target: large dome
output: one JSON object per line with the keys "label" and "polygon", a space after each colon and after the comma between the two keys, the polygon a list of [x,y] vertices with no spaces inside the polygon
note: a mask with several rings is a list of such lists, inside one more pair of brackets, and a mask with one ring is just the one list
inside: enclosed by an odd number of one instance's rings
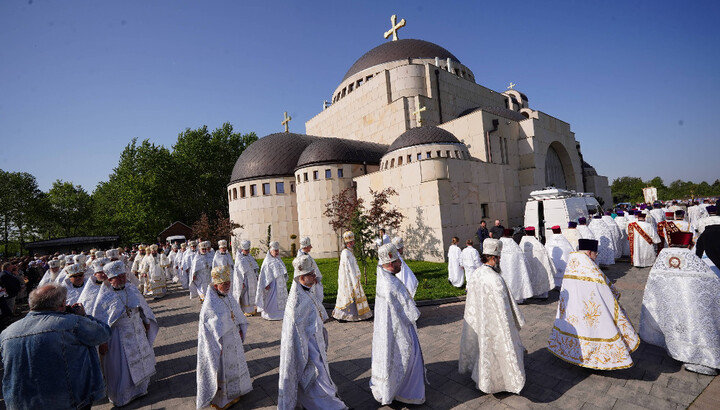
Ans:
{"label": "large dome", "polygon": [[397,137],[390,146],[387,152],[391,152],[400,149],[418,145],[442,143],[454,143],[459,144],[461,143],[453,134],[446,130],[433,126],[423,126],[421,127],[412,128]]}
{"label": "large dome", "polygon": [[443,60],[450,58],[456,62],[460,62],[454,55],[444,48],[433,43],[422,40],[412,39],[399,39],[401,40],[385,42],[369,51],[361,57],[352,65],[343,78],[343,81],[355,74],[373,66],[389,62],[411,58],[433,58],[438,57]]}
{"label": "large dome", "polygon": [[299,158],[307,146],[318,139],[318,137],[292,133],[274,133],[259,139],[253,143],[240,155],[235,164],[230,183],[244,180],[277,176],[292,176]]}
{"label": "large dome", "polygon": [[358,141],[330,137],[326,138],[321,138],[311,143],[301,154],[297,162],[297,169],[310,165],[331,163],[360,164],[364,162],[368,164],[377,165],[387,149],[387,145],[373,143],[362,141]]}

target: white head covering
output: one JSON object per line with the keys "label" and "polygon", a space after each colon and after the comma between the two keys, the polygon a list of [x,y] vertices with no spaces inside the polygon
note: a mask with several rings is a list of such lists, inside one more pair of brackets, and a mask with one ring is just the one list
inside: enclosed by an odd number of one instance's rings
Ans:
{"label": "white head covering", "polygon": [[187,248],[187,244],[185,243],[181,243],[180,245],[181,249],[185,249]]}
{"label": "white head covering", "polygon": [[80,266],[82,265],[76,263],[76,264],[69,265],[67,268],[67,276],[69,277],[77,275],[80,275],[84,273],[84,269]]}
{"label": "white head covering", "polygon": [[189,242],[189,246],[193,247],[197,246],[197,241],[192,240],[192,241]]}
{"label": "white head covering", "polygon": [[119,258],[119,251],[116,249],[111,249],[106,252],[106,258]]}
{"label": "white head covering", "polygon": [[74,258],[73,257],[75,263],[85,263],[86,261],[86,256],[82,254],[77,254],[79,255],[75,255]]}
{"label": "white head covering", "polygon": [[393,238],[391,242],[397,249],[401,249],[405,247],[404,246],[403,240],[401,237],[397,236]]}
{"label": "white head covering", "polygon": [[271,241],[273,242],[270,242],[269,247],[270,250],[279,250],[280,247],[279,242],[275,241]]}
{"label": "white head covering", "polygon": [[343,238],[345,243],[350,242],[355,240],[355,237],[353,232],[351,231],[347,231],[343,234]]}
{"label": "white head covering", "polygon": [[204,241],[199,244],[200,248],[204,248],[208,249],[211,248],[211,244],[210,241]]}
{"label": "white head covering", "polygon": [[61,264],[62,263],[58,260],[52,260],[48,261],[49,268],[59,268]]}
{"label": "white head covering", "polygon": [[67,255],[69,256],[65,256],[65,264],[67,265],[71,265],[75,263],[73,255]]}
{"label": "white head covering", "polygon": [[300,247],[303,248],[310,246],[312,246],[311,243],[311,241],[309,237],[303,237],[300,241]]}
{"label": "white head covering", "polygon": [[95,273],[102,272],[104,269],[104,265],[110,262],[110,260],[106,258],[102,258],[94,261],[93,262],[91,266],[93,273]]}
{"label": "white head covering", "polygon": [[397,250],[396,246],[391,243],[389,243],[381,246],[378,250],[379,261],[380,265],[388,264],[394,261],[399,259],[399,254]]}
{"label": "white head covering", "polygon": [[177,243],[173,243],[171,248],[175,250],[177,250],[179,248]]}
{"label": "white head covering", "polygon": [[248,240],[244,240],[240,242],[241,249],[246,250],[250,250],[251,244],[252,243]]}
{"label": "white head covering", "polygon": [[314,271],[313,266],[312,259],[307,255],[303,255],[298,257],[293,260],[294,274],[294,278],[312,273]]}
{"label": "white head covering", "polygon": [[146,249],[150,251],[150,252],[155,251],[157,252],[158,250],[158,246],[157,244],[153,244],[151,245]]}
{"label": "white head covering", "polygon": [[499,239],[488,238],[483,241],[483,254],[491,256],[500,256],[502,248],[502,243]]}
{"label": "white head covering", "polygon": [[95,252],[95,257],[98,259],[103,258],[105,255],[106,254],[102,251],[99,251]]}
{"label": "white head covering", "polygon": [[108,263],[103,266],[103,270],[106,274],[108,278],[113,278],[126,273],[124,264],[120,261],[115,261]]}
{"label": "white head covering", "polygon": [[227,248],[228,242],[227,244],[227,240],[219,240],[218,243],[218,247],[221,248]]}

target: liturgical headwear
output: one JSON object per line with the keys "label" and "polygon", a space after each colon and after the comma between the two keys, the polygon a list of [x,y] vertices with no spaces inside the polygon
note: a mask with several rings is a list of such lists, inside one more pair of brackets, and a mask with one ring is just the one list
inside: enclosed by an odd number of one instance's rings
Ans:
{"label": "liturgical headwear", "polygon": [[309,237],[303,237],[300,241],[300,247],[303,248],[310,246],[312,246],[311,243],[311,241]]}
{"label": "liturgical headwear", "polygon": [[512,237],[514,233],[513,229],[509,228],[505,228],[503,231],[503,235],[506,237]]}
{"label": "liturgical headwear", "polygon": [[588,220],[584,217],[580,217],[579,219],[578,217],[578,224],[583,225],[585,225],[587,221]]}
{"label": "liturgical headwear", "polygon": [[561,232],[561,227],[558,225],[556,225],[551,227],[552,232],[556,234],[560,234]]}
{"label": "liturgical headwear", "polygon": [[347,231],[343,234],[343,238],[345,243],[350,242],[355,240],[355,237],[353,232],[351,231]]}
{"label": "liturgical headwear", "polygon": [[49,267],[52,268],[59,268],[61,264],[59,260],[50,260],[48,263]]}
{"label": "liturgical headwear", "polygon": [[241,249],[246,250],[250,250],[251,244],[252,243],[248,240],[244,240],[240,242]]}
{"label": "liturgical headwear", "polygon": [[158,249],[158,248],[157,244],[152,244],[149,248],[150,253],[151,252],[159,250]]}
{"label": "liturgical headwear", "polygon": [[500,256],[502,249],[502,243],[499,239],[488,238],[483,241],[483,254],[490,256]]}
{"label": "liturgical headwear", "polygon": [[575,229],[577,227],[578,223],[574,221],[570,221],[568,224],[568,228],[571,229]]}
{"label": "liturgical headwear", "polygon": [[293,260],[294,274],[294,278],[312,273],[314,271],[314,267],[311,258],[307,255],[302,255],[297,257]]}
{"label": "liturgical headwear", "polygon": [[74,259],[73,255],[69,255],[65,257],[65,264],[68,265],[72,265],[74,263]]}
{"label": "liturgical headwear", "polygon": [[69,277],[81,275],[85,274],[84,273],[84,269],[81,268],[81,265],[76,263],[76,264],[69,265],[66,269],[67,275]]}
{"label": "liturgical headwear", "polygon": [[598,242],[597,240],[589,239],[579,239],[578,242],[578,250],[581,251],[585,250],[590,251],[597,252],[598,246]]}
{"label": "liturgical headwear", "polygon": [[272,250],[279,250],[280,246],[278,241],[272,241],[271,243],[270,241],[269,248]]}
{"label": "liturgical headwear", "polygon": [[194,247],[198,246],[197,245],[197,241],[193,240],[189,242],[189,246]]}
{"label": "liturgical headwear", "polygon": [[111,258],[119,258],[119,251],[116,249],[111,249],[106,252],[106,257]]}
{"label": "liturgical headwear", "polygon": [[394,244],[397,249],[403,249],[404,247],[403,239],[401,237],[397,236],[392,239],[393,246]]}
{"label": "liturgical headwear", "polygon": [[103,266],[103,270],[106,274],[109,279],[113,278],[126,273],[124,264],[120,261],[115,261],[108,263]]}
{"label": "liturgical headwear", "polygon": [[378,250],[379,262],[382,266],[383,265],[391,263],[394,261],[399,259],[399,254],[395,245],[391,243],[382,245]]}
{"label": "liturgical headwear", "polygon": [[219,240],[218,243],[218,247],[221,248],[227,248],[228,242],[227,244],[227,240]]}
{"label": "liturgical headwear", "polygon": [[211,274],[213,284],[219,285],[226,282],[230,282],[230,273],[231,271],[229,265],[219,265],[212,269]]}

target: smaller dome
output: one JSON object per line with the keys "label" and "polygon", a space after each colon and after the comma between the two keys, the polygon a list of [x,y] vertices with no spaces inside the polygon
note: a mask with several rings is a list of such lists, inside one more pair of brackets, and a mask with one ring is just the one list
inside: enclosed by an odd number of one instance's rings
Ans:
{"label": "smaller dome", "polygon": [[302,153],[297,162],[297,168],[318,164],[329,163],[360,164],[365,163],[373,165],[379,164],[381,158],[387,150],[387,146],[381,144],[330,137],[326,138],[321,138],[310,144]]}
{"label": "smaller dome", "polygon": [[413,128],[405,132],[395,139],[386,152],[390,152],[404,148],[418,145],[442,143],[451,143],[458,144],[462,143],[453,134],[446,130],[433,126],[424,126]]}
{"label": "smaller dome", "polygon": [[300,156],[307,146],[318,139],[318,137],[292,133],[274,133],[258,139],[243,151],[235,163],[230,183],[242,180],[282,176],[293,176],[295,167]]}

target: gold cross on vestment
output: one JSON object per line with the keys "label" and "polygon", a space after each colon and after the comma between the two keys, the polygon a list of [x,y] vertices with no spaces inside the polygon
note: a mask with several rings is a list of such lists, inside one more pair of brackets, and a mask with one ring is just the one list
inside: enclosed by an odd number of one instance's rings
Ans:
{"label": "gold cross on vestment", "polygon": [[416,121],[418,125],[418,126],[422,126],[422,120],[421,113],[427,110],[426,106],[423,106],[413,112],[412,114],[416,117]]}
{"label": "gold cross on vestment", "polygon": [[401,21],[396,23],[396,15],[392,15],[391,18],[391,25],[392,25],[391,29],[384,33],[384,38],[387,39],[392,33],[393,39],[392,37],[392,41],[398,41],[397,30],[405,26],[406,22],[404,18],[400,20]]}
{"label": "gold cross on vestment", "polygon": [[515,89],[513,88],[517,85],[515,84],[511,82],[510,82],[509,86],[506,88],[510,90]]}
{"label": "gold cross on vestment", "polygon": [[288,116],[286,111],[285,113],[284,111],[284,119],[281,123],[284,127],[285,128],[285,132],[288,133],[289,131],[289,123],[292,119],[292,117]]}

